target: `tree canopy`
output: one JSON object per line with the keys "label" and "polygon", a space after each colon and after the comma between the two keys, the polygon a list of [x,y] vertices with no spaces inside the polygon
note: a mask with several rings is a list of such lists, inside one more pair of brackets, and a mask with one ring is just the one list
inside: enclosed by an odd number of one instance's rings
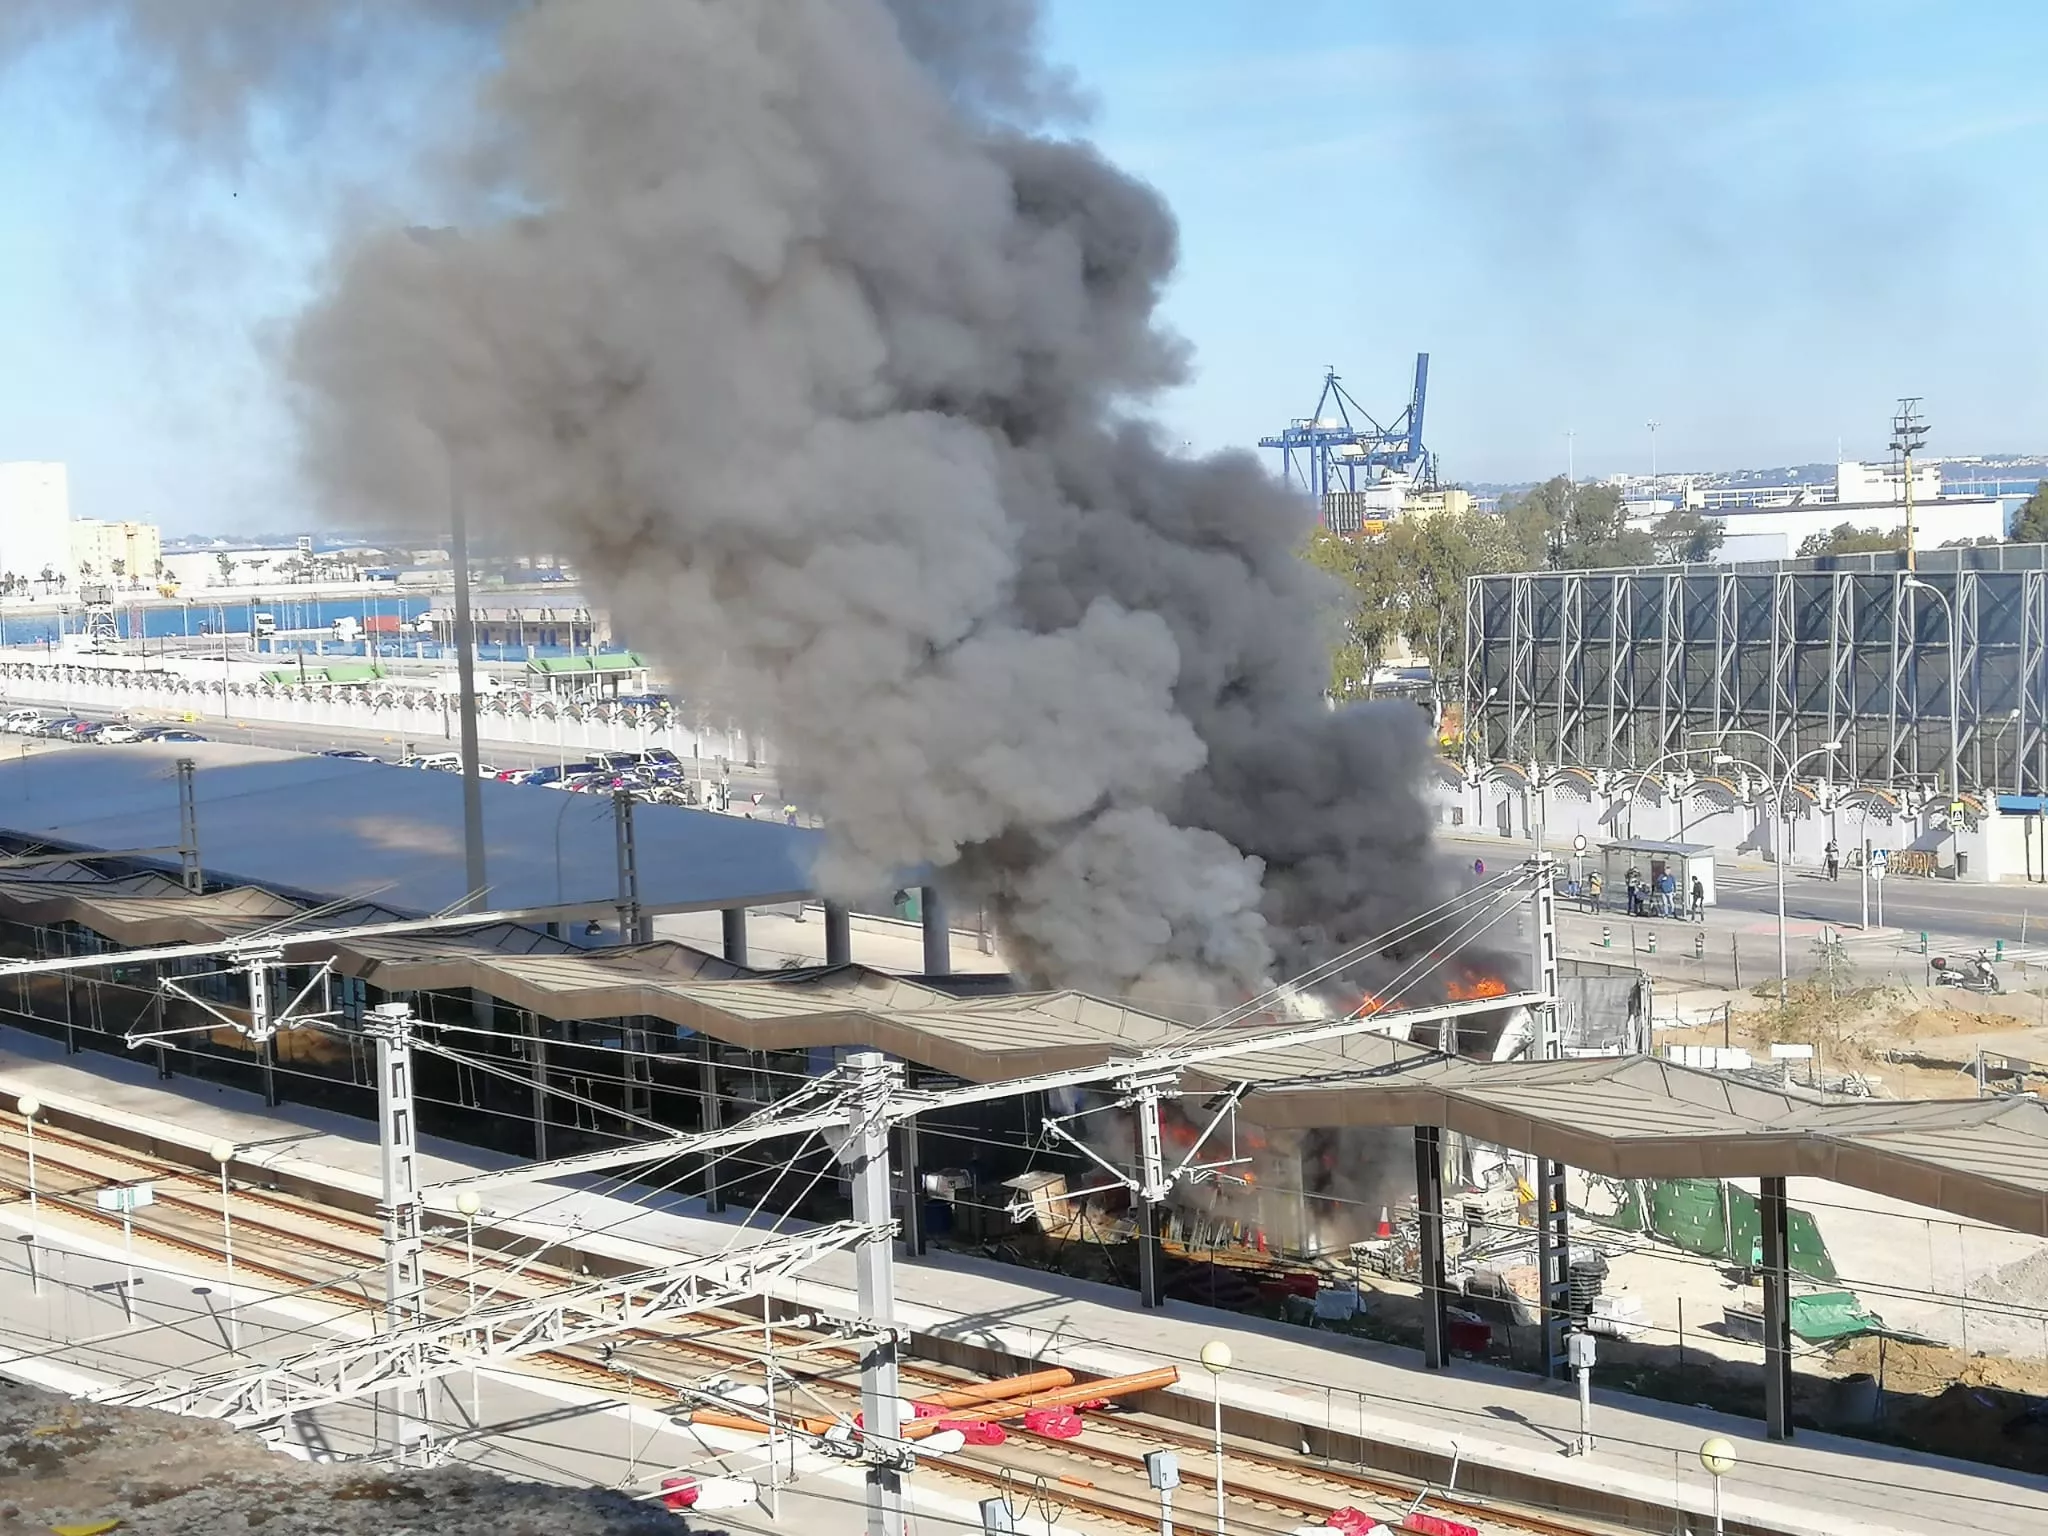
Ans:
{"label": "tree canopy", "polygon": [[1523,561],[1513,569],[1589,569],[1652,563],[1658,559],[1658,547],[1650,533],[1630,528],[1618,488],[1606,485],[1577,485],[1559,475],[1521,495],[1504,497],[1500,513]]}
{"label": "tree canopy", "polygon": [[2044,481],[2021,507],[2010,536],[2012,542],[2027,543],[2048,543],[2048,481]]}
{"label": "tree canopy", "polygon": [[1798,558],[1848,554],[1886,552],[1905,548],[1905,531],[1903,525],[1886,532],[1874,527],[1860,528],[1846,521],[1826,531],[1809,535],[1801,543],[1796,552]]}

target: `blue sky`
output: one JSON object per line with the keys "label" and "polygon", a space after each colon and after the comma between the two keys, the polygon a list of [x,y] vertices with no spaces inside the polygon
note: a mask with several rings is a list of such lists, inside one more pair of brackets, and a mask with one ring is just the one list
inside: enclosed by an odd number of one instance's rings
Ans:
{"label": "blue sky", "polygon": [[[1160,407],[1169,432],[1199,448],[1248,443],[1310,409],[1329,363],[1371,410],[1397,409],[1417,350],[1433,353],[1428,436],[1449,475],[1475,481],[1534,478],[1565,468],[1568,429],[1580,474],[1648,468],[1652,417],[1662,467],[1734,467],[1879,454],[1895,395],[1924,395],[1937,451],[2048,450],[2048,212],[2039,191],[2048,153],[2048,7],[1988,0],[1621,0],[1395,6],[1351,0],[1052,0],[1051,46],[1095,98],[1090,135],[1169,198],[1183,223],[1183,263],[1168,317],[1197,347],[1197,376]],[[156,517],[175,529],[305,526],[290,483],[288,433],[263,353],[312,280],[322,230],[308,164],[375,168],[391,142],[358,122],[334,123],[290,154],[260,152],[167,208],[149,193],[177,168],[98,92],[89,48],[38,55],[0,80],[0,421],[0,456],[69,460],[79,515]]]}

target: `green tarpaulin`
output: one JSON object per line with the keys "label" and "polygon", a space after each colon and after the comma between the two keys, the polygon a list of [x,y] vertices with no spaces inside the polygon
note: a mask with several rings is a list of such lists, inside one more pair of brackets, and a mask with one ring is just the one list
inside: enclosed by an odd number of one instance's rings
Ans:
{"label": "green tarpaulin", "polygon": [[[1761,1226],[1756,1197],[1723,1181],[1700,1179],[1639,1181],[1627,1191],[1615,1180],[1589,1179],[1588,1209],[1581,1212],[1604,1225],[1630,1231],[1646,1231],[1689,1252],[1748,1266],[1755,1254]],[[1814,1220],[1808,1212],[1793,1207],[1788,1213],[1789,1266],[1793,1272],[1824,1282],[1839,1278]]]}
{"label": "green tarpaulin", "polygon": [[1823,1343],[1883,1331],[1882,1319],[1862,1309],[1854,1294],[1845,1290],[1792,1297],[1790,1309],[1790,1327],[1795,1336],[1809,1343]]}

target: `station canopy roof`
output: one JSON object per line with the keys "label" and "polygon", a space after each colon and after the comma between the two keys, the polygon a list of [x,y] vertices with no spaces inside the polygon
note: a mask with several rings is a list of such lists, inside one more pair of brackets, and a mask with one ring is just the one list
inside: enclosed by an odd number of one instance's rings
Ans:
{"label": "station canopy roof", "polygon": [[[1435,1126],[1616,1178],[1805,1176],[1825,1179],[2016,1230],[2048,1237],[2048,1107],[2026,1096],[1962,1100],[1828,1102],[1642,1056],[1497,1063],[1446,1057],[1421,1046],[1369,1035],[1259,1049],[1274,1021],[1238,1025],[1246,1051],[1184,1069],[1182,1091],[1205,1096],[1231,1084],[1250,1083],[1244,1114],[1270,1128]],[[511,922],[468,929],[304,943],[292,959],[333,959],[339,971],[391,992],[471,989],[560,1021],[642,1016],[750,1050],[864,1046],[972,1083],[1106,1064],[1227,1037],[1140,1007],[1075,991],[960,993],[858,965],[756,973],[678,943],[588,949]],[[76,923],[122,947],[212,940],[287,926],[320,930],[384,921],[393,914],[378,903],[314,913],[273,892],[248,886],[193,895],[155,872],[105,878],[83,863],[0,868],[0,920],[36,924]]]}
{"label": "station canopy roof", "polygon": [[[200,860],[211,878],[292,896],[373,900],[404,916],[455,909],[465,897],[461,776],[367,761],[308,756],[229,742],[52,748],[0,759],[0,836],[77,851],[154,850],[144,861],[176,869],[180,826],[175,759],[194,759]],[[642,908],[657,913],[796,900],[809,891],[819,832],[684,807],[641,804],[634,814]],[[489,907],[503,912],[590,911],[615,907],[618,887],[616,839],[611,799],[493,781],[481,784]]]}

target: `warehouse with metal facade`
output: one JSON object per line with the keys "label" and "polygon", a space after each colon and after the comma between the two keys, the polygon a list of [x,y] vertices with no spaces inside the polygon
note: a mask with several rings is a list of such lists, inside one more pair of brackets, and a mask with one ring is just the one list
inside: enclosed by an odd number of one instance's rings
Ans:
{"label": "warehouse with metal facade", "polygon": [[[1946,783],[1953,728],[1964,790],[2039,793],[2048,785],[2048,545],[2006,545],[1921,552],[1914,573],[1893,553],[1723,566],[1674,566],[1486,575],[1468,581],[1463,699],[1472,754],[1486,760],[1645,768],[1714,732],[1758,731],[1794,759],[1840,739],[1833,777],[1890,785]],[[1728,750],[1764,767],[1776,760],[1762,742],[1736,737]]]}

